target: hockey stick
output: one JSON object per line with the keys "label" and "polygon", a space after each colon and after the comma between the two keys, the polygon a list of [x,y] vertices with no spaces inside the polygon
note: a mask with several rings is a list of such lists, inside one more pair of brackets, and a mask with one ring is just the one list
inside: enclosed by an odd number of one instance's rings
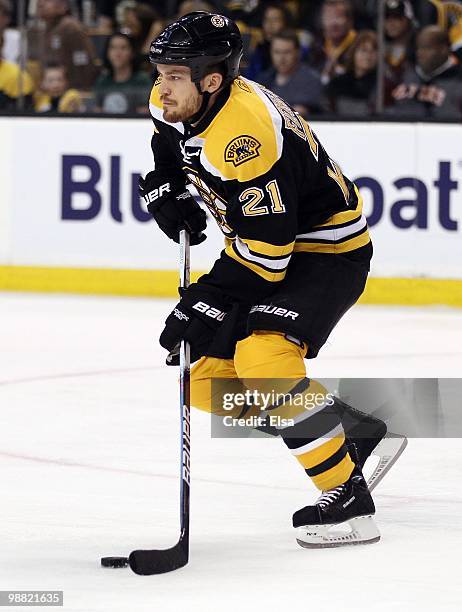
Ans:
{"label": "hockey stick", "polygon": [[[166,573],[182,567],[187,564],[189,557],[189,531],[190,509],[190,351],[188,342],[182,341],[179,348],[180,354],[180,400],[181,422],[180,454],[181,460],[180,472],[181,478],[180,487],[180,536],[178,541],[172,548],[160,550],[134,550],[129,556],[128,562],[130,567],[136,574],[147,575]],[[190,243],[189,234],[183,229],[180,233],[180,288],[188,288],[190,280]]]}

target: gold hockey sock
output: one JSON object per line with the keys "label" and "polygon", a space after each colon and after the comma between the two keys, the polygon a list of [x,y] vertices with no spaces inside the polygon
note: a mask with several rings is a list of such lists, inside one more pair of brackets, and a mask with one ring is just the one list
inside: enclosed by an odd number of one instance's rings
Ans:
{"label": "gold hockey sock", "polygon": [[191,405],[196,408],[220,416],[229,416],[237,418],[244,416],[258,416],[259,411],[258,407],[242,406],[237,406],[231,410],[226,409],[223,402],[226,393],[232,397],[243,392],[244,388],[236,373],[233,361],[211,357],[203,357],[191,368]]}
{"label": "gold hockey sock", "polygon": [[325,389],[319,382],[307,380],[304,359],[306,349],[286,339],[284,335],[273,332],[254,332],[251,336],[237,344],[234,360],[234,365],[237,375],[247,389],[257,392],[263,397],[272,393],[279,400],[269,409],[264,409],[266,414],[281,425],[278,430],[285,443],[303,467],[308,475],[319,489],[326,490],[333,488],[347,481],[355,467],[348,453],[345,443],[345,436],[339,416],[332,408],[333,401]]}

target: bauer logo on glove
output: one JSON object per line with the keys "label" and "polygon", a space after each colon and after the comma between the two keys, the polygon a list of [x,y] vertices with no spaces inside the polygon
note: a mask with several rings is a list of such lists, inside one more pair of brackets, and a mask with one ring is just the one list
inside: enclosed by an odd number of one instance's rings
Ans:
{"label": "bauer logo on glove", "polygon": [[199,301],[191,307],[192,308],[218,321],[222,321],[227,313],[222,312],[218,309],[210,306],[204,302]]}
{"label": "bauer logo on glove", "polygon": [[[159,340],[160,344],[171,353],[184,340],[189,341],[191,352],[191,362],[195,361],[206,354],[231,306],[218,291],[198,282],[190,285],[188,289],[181,290],[181,299],[166,320],[164,329]],[[179,361],[178,355],[166,361],[168,365],[178,365]]]}
{"label": "bauer logo on glove", "polygon": [[140,177],[139,182],[139,193],[147,205],[148,210],[161,230],[171,239],[179,244],[179,233],[181,229],[186,229],[190,236],[190,245],[196,245],[201,243],[207,238],[203,232],[206,228],[206,214],[192,196],[186,188],[186,177],[182,175],[176,175],[168,177],[156,171],[147,173],[146,178]]}
{"label": "bauer logo on glove", "polygon": [[146,204],[148,204],[160,198],[166,193],[170,193],[171,192],[170,183],[166,183],[157,188],[156,188],[151,191],[144,196],[144,201],[145,199]]}

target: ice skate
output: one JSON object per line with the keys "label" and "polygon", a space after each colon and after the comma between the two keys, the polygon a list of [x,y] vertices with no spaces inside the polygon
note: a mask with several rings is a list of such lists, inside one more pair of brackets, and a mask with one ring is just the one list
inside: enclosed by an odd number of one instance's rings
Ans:
{"label": "ice skate", "polygon": [[368,488],[371,492],[388,472],[403,452],[407,444],[407,440],[405,436],[388,432],[386,423],[374,416],[362,412],[350,406],[339,399],[335,398],[335,407],[341,418],[346,435],[346,441],[350,456],[362,470],[369,457],[373,454],[380,459],[367,481]]}
{"label": "ice skate", "polygon": [[293,525],[297,530],[296,538],[299,545],[305,548],[323,548],[362,544],[370,544],[380,540],[380,533],[374,521],[375,506],[363,476],[359,469],[355,468],[350,478],[346,483],[322,493],[313,506],[307,506],[296,512],[293,516]]}

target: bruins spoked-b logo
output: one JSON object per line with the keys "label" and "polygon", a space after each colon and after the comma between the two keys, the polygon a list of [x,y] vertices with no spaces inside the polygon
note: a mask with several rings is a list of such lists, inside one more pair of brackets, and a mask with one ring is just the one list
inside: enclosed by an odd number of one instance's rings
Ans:
{"label": "bruins spoked-b logo", "polygon": [[215,27],[220,28],[224,27],[225,26],[225,22],[224,18],[220,15],[213,15],[211,19],[211,22]]}
{"label": "bruins spoked-b logo", "polygon": [[240,135],[232,140],[226,147],[224,155],[225,159],[225,162],[233,163],[234,166],[238,166],[243,163],[260,155],[258,151],[262,144],[254,137],[247,135]]}

